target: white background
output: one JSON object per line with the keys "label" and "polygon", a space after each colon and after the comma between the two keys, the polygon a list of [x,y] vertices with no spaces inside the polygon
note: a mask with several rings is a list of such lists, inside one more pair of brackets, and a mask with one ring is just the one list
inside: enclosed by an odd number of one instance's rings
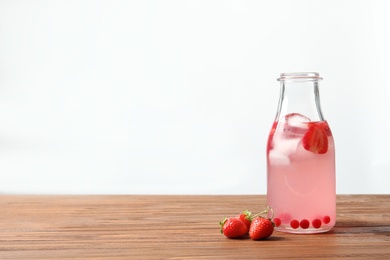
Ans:
{"label": "white background", "polygon": [[200,1],[180,0],[176,1],[42,0],[27,1],[15,0],[1,0],[0,5],[0,193],[11,193],[200,194],[266,194],[266,167],[265,148],[268,134],[275,115],[279,93],[279,84],[276,80],[280,72],[303,71],[319,71],[324,78],[320,87],[322,108],[335,136],[337,159],[337,190],[338,194],[359,193],[388,193],[390,185],[390,85],[390,1]]}

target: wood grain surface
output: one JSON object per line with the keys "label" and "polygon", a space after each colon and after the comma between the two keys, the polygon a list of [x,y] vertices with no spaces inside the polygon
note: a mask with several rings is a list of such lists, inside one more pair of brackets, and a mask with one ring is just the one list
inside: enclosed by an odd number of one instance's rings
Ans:
{"label": "wood grain surface", "polygon": [[226,216],[233,216],[246,209],[256,212],[266,207],[266,199],[264,195],[230,196],[129,195],[49,196],[0,195],[0,259],[241,259],[390,259],[390,195],[338,195],[337,200],[337,224],[330,233],[311,235],[298,235],[276,232],[266,241],[253,241],[249,239],[228,239],[220,234],[218,222]]}

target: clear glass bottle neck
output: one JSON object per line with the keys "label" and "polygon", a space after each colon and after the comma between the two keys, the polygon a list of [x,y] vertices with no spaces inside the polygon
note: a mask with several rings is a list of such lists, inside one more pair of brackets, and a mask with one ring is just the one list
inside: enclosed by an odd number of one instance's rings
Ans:
{"label": "clear glass bottle neck", "polygon": [[323,121],[325,120],[322,112],[320,103],[319,86],[318,80],[312,80],[299,79],[295,80],[280,80],[281,85],[280,88],[280,94],[278,108],[276,117],[275,121],[283,121],[286,115],[294,113],[298,113],[306,117],[310,118],[311,121]]}

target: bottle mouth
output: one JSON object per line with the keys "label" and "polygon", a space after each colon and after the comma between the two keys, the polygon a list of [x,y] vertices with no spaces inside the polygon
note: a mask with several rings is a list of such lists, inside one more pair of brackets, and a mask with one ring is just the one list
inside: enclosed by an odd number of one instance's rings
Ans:
{"label": "bottle mouth", "polygon": [[280,78],[276,79],[279,81],[318,81],[322,80],[322,79],[319,74],[320,73],[314,72],[294,72],[290,73],[282,73],[280,74]]}

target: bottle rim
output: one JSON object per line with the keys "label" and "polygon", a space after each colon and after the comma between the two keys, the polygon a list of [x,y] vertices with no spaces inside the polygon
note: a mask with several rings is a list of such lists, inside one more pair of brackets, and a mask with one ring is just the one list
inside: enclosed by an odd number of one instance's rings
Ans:
{"label": "bottle rim", "polygon": [[282,73],[280,74],[280,78],[276,79],[279,81],[284,81],[282,82],[289,81],[319,81],[323,79],[318,72],[291,72],[287,73]]}

